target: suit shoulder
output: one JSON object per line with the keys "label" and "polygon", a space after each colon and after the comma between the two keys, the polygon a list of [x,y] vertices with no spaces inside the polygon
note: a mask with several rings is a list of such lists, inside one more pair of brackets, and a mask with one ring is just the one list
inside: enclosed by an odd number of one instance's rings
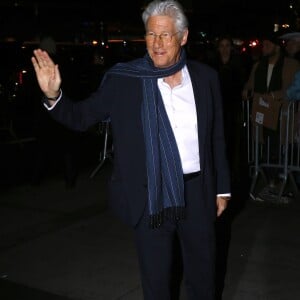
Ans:
{"label": "suit shoulder", "polygon": [[216,70],[212,67],[207,64],[193,60],[188,60],[187,62],[187,66],[189,70],[190,71],[198,75],[198,76],[205,75],[205,77],[209,77],[213,78],[218,77],[218,74]]}

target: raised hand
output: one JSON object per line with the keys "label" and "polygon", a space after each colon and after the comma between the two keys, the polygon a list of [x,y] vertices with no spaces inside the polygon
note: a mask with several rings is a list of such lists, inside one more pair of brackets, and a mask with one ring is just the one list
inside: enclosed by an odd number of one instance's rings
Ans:
{"label": "raised hand", "polygon": [[43,93],[49,98],[53,98],[58,97],[61,83],[61,78],[60,73],[58,67],[49,56],[47,52],[40,49],[33,50],[34,56],[31,58],[37,78],[40,87]]}

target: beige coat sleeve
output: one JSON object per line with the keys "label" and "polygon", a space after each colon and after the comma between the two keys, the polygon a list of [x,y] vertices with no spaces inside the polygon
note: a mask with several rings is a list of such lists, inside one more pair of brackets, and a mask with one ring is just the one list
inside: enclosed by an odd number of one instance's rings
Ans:
{"label": "beige coat sleeve", "polygon": [[289,58],[285,58],[284,61],[282,76],[282,86],[281,90],[273,91],[273,93],[275,100],[286,100],[286,90],[291,84],[297,71],[300,70],[300,66],[299,62],[295,59]]}

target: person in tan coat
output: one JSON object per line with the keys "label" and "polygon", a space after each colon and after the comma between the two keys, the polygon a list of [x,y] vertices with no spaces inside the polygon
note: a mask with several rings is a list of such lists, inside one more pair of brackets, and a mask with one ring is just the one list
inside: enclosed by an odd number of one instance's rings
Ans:
{"label": "person in tan coat", "polygon": [[[262,53],[263,55],[261,59],[253,65],[249,78],[244,87],[243,92],[243,98],[244,100],[248,99],[250,94],[254,99],[261,96],[269,101],[276,100],[285,100],[285,92],[288,86],[292,83],[295,74],[300,68],[300,64],[296,59],[285,57],[282,51],[281,44],[282,43],[280,39],[273,38],[265,38],[262,42]],[[279,71],[275,73],[276,69]],[[275,80],[277,84],[275,86]]]}
{"label": "person in tan coat", "polygon": [[[279,135],[280,122],[279,120],[280,110],[287,106],[288,102],[286,96],[286,90],[292,82],[296,73],[300,68],[299,62],[295,59],[286,57],[282,49],[282,42],[274,33],[262,39],[262,58],[256,63],[253,66],[248,80],[244,87],[242,94],[244,100],[252,99],[252,111],[251,115],[253,124],[259,124],[262,134],[261,141],[264,146],[262,161],[266,161],[268,156],[269,163],[278,163],[279,159],[279,144],[280,140]],[[277,179],[278,172],[277,168],[269,168],[266,172],[267,177],[272,187]],[[269,142],[269,147],[266,146]]]}

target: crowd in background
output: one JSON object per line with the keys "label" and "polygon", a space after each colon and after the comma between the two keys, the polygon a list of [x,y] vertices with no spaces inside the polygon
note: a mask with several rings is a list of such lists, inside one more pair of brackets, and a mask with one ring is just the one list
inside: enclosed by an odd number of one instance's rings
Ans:
{"label": "crowd in background", "polygon": [[[242,45],[236,44],[230,34],[220,36],[211,41],[198,43],[192,40],[186,46],[188,55],[194,59],[207,64],[214,68],[219,75],[223,99],[224,127],[228,153],[228,157],[231,167],[233,182],[241,180],[244,169],[240,168],[246,162],[245,135],[243,121],[242,101],[249,98],[255,86],[250,86],[249,80],[253,80],[253,67],[259,62],[265,61],[269,55],[266,51],[266,40],[277,45],[281,57],[285,57],[293,60],[294,69],[284,84],[283,89],[291,84],[300,58],[300,41],[299,34],[293,33],[281,37],[273,34],[257,40],[255,45],[249,46],[250,41],[245,41]],[[48,51],[61,66],[63,78],[67,78],[63,83],[63,87],[68,94],[72,94],[72,97],[79,100],[97,88],[101,81],[102,74],[111,66],[118,61],[126,61],[142,55],[145,51],[144,44],[140,42],[124,45],[111,44],[109,49],[100,46],[94,47],[80,47],[81,54],[77,55],[78,47],[69,48],[66,52],[67,47],[57,46],[53,37],[45,35],[40,41],[40,47]],[[36,161],[32,174],[32,180],[35,184],[40,182],[44,171],[48,153],[51,158],[51,145],[57,143],[61,149],[65,149],[65,156],[64,161],[66,182],[68,186],[73,186],[76,181],[76,144],[79,140],[78,135],[63,128],[52,120],[36,105],[36,123],[37,150]],[[82,69],[81,78],[74,78],[76,68]],[[49,138],[51,129],[58,133],[54,141]],[[33,96],[39,98],[41,94],[37,93]],[[34,90],[37,82],[32,82]],[[34,100],[37,104],[39,99]]]}
{"label": "crowd in background", "polygon": [[[257,45],[252,47],[236,45],[230,34],[225,34],[208,43],[193,44],[193,40],[187,47],[187,52],[190,57],[208,65],[218,71],[223,99],[224,129],[233,185],[237,187],[243,179],[248,180],[247,173],[243,167],[247,165],[246,135],[243,120],[243,101],[255,100],[255,95],[267,98],[271,101],[278,99],[288,100],[285,90],[291,86],[300,67],[300,34],[281,38],[275,35],[267,35],[259,41]],[[35,133],[36,143],[34,162],[30,176],[32,184],[40,184],[47,172],[47,166],[57,161],[64,174],[66,186],[70,188],[75,187],[78,170],[78,151],[79,145],[82,141],[81,134],[65,128],[54,121],[47,113],[40,104],[41,93],[35,93],[36,114]],[[139,43],[134,52],[120,51],[113,57],[109,53],[104,54],[95,47],[92,54],[89,49],[89,54],[93,59],[84,66],[89,65],[86,70],[81,69],[82,73],[81,82],[86,84],[85,88],[77,86],[78,78],[74,78],[74,70],[80,66],[74,63],[76,59],[70,60],[71,55],[66,59],[62,55],[54,40],[48,37],[42,41],[39,46],[44,49],[59,63],[62,74],[64,91],[75,99],[79,100],[97,88],[101,81],[101,77],[107,68],[117,61],[125,61],[139,56],[144,50]],[[217,260],[218,270],[218,287],[222,290],[224,277],[226,272],[226,259],[230,236],[230,224],[225,213],[222,218],[218,220],[217,228],[218,234],[218,247],[219,255]],[[278,125],[275,129],[265,128],[264,133],[272,135],[273,149],[272,155],[277,156],[276,147],[278,143]],[[272,71],[268,70],[270,63],[273,67]],[[33,89],[37,88],[34,81]],[[59,152],[59,157],[55,154]]]}
{"label": "crowd in background", "polygon": [[[263,96],[271,102],[275,99],[282,104],[286,104],[288,99],[287,94],[287,90],[292,84],[296,74],[299,69],[300,49],[300,33],[283,34],[279,32],[268,32],[253,44],[240,46],[235,44],[233,39],[229,34],[220,36],[213,42],[211,47],[198,47],[198,52],[196,47],[190,51],[192,57],[211,66],[216,69],[219,75],[223,99],[224,123],[224,128],[228,151],[228,156],[232,171],[233,180],[241,178],[240,168],[242,160],[246,158],[244,145],[245,141],[242,128],[243,124],[243,120],[242,101],[251,100],[259,96]],[[276,151],[278,143],[278,128],[267,129],[263,126],[268,133],[272,135],[273,139],[273,144],[274,156],[278,158]],[[267,70],[271,65],[272,69]]]}

